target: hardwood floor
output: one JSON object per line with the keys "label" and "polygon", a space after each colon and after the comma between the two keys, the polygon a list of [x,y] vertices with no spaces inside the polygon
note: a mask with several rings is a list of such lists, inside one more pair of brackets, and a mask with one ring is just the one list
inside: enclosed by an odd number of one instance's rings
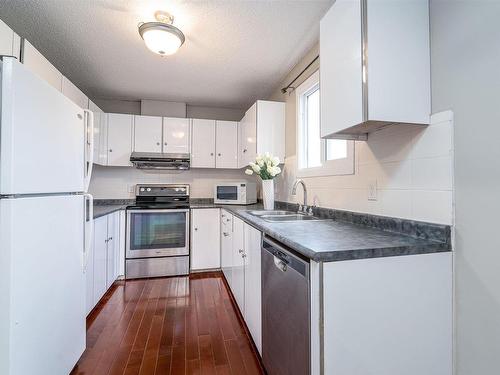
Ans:
{"label": "hardwood floor", "polygon": [[87,348],[71,374],[100,375],[108,374],[113,375],[152,374],[171,375],[194,374],[238,374],[264,374],[257,356],[230,297],[221,274],[217,272],[182,277],[147,279],[117,282],[87,319]]}

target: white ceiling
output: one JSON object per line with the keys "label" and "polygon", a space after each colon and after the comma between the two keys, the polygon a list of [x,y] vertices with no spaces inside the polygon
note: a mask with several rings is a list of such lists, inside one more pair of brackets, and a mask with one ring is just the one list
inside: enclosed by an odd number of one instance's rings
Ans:
{"label": "white ceiling", "polygon": [[[266,98],[304,54],[317,42],[319,35],[319,21],[334,0],[286,1],[179,1],[96,0],[0,0],[0,17],[19,34],[27,38],[64,74],[92,98],[180,100],[189,104],[238,108],[247,108],[254,100]],[[161,57],[147,50],[137,31],[138,22],[154,20],[154,10],[167,10],[175,16],[174,24],[184,32],[187,40],[175,56]]]}

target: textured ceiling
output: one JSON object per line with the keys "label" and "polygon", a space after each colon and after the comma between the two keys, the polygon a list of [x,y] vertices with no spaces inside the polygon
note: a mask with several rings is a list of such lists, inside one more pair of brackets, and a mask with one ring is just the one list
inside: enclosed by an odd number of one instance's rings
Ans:
{"label": "textured ceiling", "polygon": [[[29,40],[64,74],[92,98],[137,99],[153,99],[179,101],[200,105],[246,108],[256,99],[266,98],[289,71],[319,38],[319,21],[333,0],[313,1],[149,1],[129,0],[0,0],[0,17],[18,33]],[[154,10],[167,10],[175,16],[174,24],[184,32],[187,40],[176,55],[161,57],[147,50],[137,31],[138,22],[153,21]]]}

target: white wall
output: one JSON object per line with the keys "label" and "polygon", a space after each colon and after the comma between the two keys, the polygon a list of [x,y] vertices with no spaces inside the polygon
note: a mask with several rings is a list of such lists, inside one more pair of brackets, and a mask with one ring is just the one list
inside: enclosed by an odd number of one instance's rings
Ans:
{"label": "white wall", "polygon": [[221,181],[226,181],[253,180],[254,178],[244,174],[244,170],[192,169],[188,171],[150,171],[140,170],[130,167],[106,167],[94,165],[93,173],[90,188],[90,193],[97,199],[131,199],[135,197],[133,190],[134,185],[139,183],[186,183],[191,185],[191,197],[196,198],[213,198],[213,187],[216,182]]}
{"label": "white wall", "polygon": [[[453,164],[452,123],[449,113],[433,116],[433,123],[429,127],[411,126],[392,126],[370,135],[367,142],[355,142],[355,174],[346,176],[333,176],[304,178],[308,191],[309,204],[325,207],[446,224],[452,224],[453,203]],[[286,101],[286,156],[284,173],[277,183],[277,199],[292,202],[302,202],[302,192],[299,187],[297,197],[292,196],[291,192],[296,173],[296,99],[295,92],[290,95],[281,93],[279,89],[289,83],[319,52],[316,45],[276,90],[270,99],[275,100]],[[368,201],[368,184],[376,180],[378,186],[377,201]],[[314,70],[314,66],[292,86],[299,86]]]}
{"label": "white wall", "polygon": [[434,112],[453,108],[454,116],[456,213],[455,218],[455,257],[456,375],[491,375],[500,373],[500,247],[497,235],[499,230],[500,190],[500,107],[499,103],[500,81],[498,70],[500,63],[499,33],[500,1],[457,1],[431,0],[431,38],[432,102]]}
{"label": "white wall", "polygon": [[190,105],[185,103],[154,100],[131,100],[109,99],[98,98],[91,100],[95,103],[105,112],[114,113],[123,113],[139,115],[152,115],[159,116],[182,117],[234,121],[240,121],[247,109],[213,107]]}
{"label": "white wall", "polygon": [[158,100],[141,100],[141,114],[143,115],[160,116],[175,117],[186,118],[186,103],[176,102],[170,102]]}

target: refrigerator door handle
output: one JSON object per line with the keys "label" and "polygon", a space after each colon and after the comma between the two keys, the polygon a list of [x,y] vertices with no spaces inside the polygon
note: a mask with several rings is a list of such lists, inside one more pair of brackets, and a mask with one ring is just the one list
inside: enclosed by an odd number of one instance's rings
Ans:
{"label": "refrigerator door handle", "polygon": [[[84,203],[85,201],[84,208],[85,215],[84,222],[84,259],[83,266],[84,272],[86,270],[91,249],[94,228],[93,211],[93,195],[85,193],[84,196]],[[88,217],[87,214],[87,201],[89,206]]]}
{"label": "refrigerator door handle", "polygon": [[84,191],[87,192],[90,184],[91,177],[94,159],[94,115],[92,111],[84,109],[85,129],[85,161],[84,165],[85,169]]}

